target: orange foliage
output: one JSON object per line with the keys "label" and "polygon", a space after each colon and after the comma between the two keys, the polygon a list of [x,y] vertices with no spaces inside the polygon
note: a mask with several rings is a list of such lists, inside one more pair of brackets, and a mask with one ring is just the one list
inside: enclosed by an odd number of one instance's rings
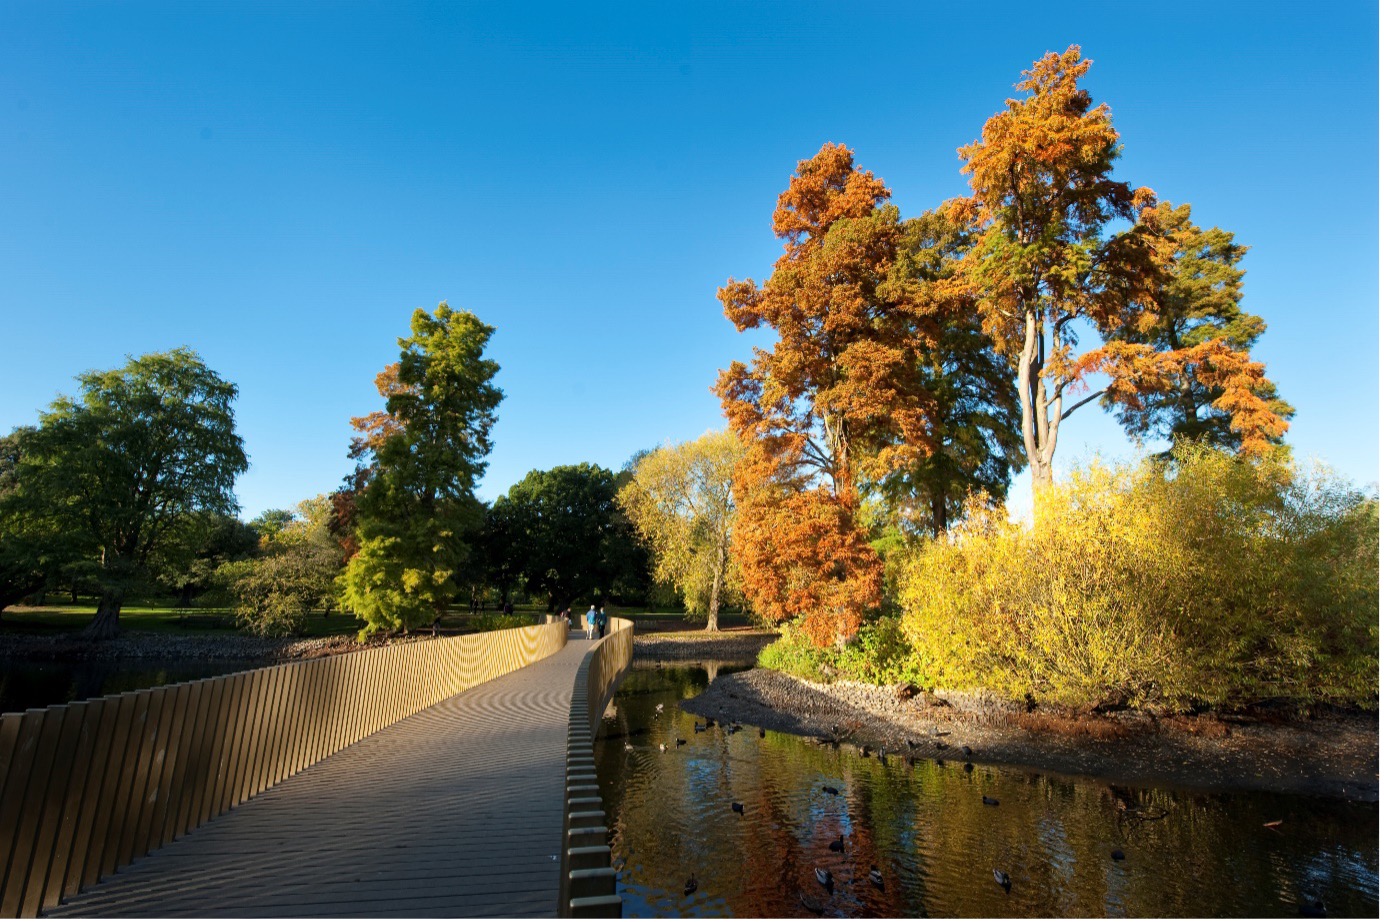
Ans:
{"label": "orange foliage", "polygon": [[[1109,177],[1121,147],[1106,104],[1096,105],[1078,83],[1092,65],[1075,44],[1061,54],[1045,54],[1015,87],[1029,95],[1006,101],[1006,109],[986,120],[981,139],[959,150],[973,194],[948,204],[946,214],[973,227],[978,241],[964,259],[964,284],[973,291],[985,330],[1016,367],[1024,421],[1024,443],[1036,484],[1050,483],[1052,458],[1061,421],[1081,405],[1103,394],[1107,402],[1137,408],[1141,397],[1176,386],[1187,375],[1198,375],[1201,383],[1227,388],[1214,405],[1229,415],[1244,452],[1262,452],[1287,426],[1270,406],[1262,367],[1224,341],[1162,351],[1122,339],[1122,333],[1145,334],[1165,323],[1164,291],[1175,273],[1178,241],[1149,191]],[[1106,345],[1082,355],[1073,355],[1079,319],[1093,324]],[[1111,375],[1109,388],[1066,407],[1064,400],[1085,388],[1084,377],[1097,371]],[[1130,228],[1110,233],[1111,221],[1131,221]]]}
{"label": "orange foliage", "polygon": [[[375,411],[364,416],[351,418],[350,423],[362,435],[352,438],[349,457],[356,458],[376,454],[386,441],[393,436],[402,432],[403,427],[397,418],[384,411]],[[388,365],[376,376],[375,383],[378,391],[387,401],[391,396],[404,392],[407,387],[399,382],[400,363],[396,362]]]}
{"label": "orange foliage", "polygon": [[763,616],[774,621],[801,615],[815,640],[824,643],[853,635],[864,611],[880,602],[881,565],[856,521],[859,505],[855,477],[879,478],[931,451],[931,401],[918,370],[924,350],[937,341],[941,312],[928,292],[893,275],[901,233],[897,209],[887,205],[888,189],[868,171],[859,170],[845,145],[826,144],[815,157],[800,162],[773,215],[773,230],[786,244],[766,283],[730,280],[718,293],[727,316],[741,331],[767,324],[779,335],[772,351],[756,349],[752,364],[735,363],[720,376],[716,389],[731,427],[747,446],[747,457],[737,466],[736,491],[739,521],[734,549],[742,568],[747,593]]}

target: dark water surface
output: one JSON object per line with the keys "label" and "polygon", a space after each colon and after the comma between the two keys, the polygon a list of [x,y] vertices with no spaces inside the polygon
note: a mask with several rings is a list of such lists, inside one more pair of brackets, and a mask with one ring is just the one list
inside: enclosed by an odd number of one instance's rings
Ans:
{"label": "dark water surface", "polygon": [[[969,773],[959,763],[863,758],[852,748],[838,749],[751,727],[733,735],[720,727],[694,734],[694,717],[676,706],[708,684],[705,668],[634,669],[624,680],[596,746],[596,759],[626,916],[848,917],[1167,916],[1297,916],[1307,894],[1320,898],[1330,916],[1378,917],[1378,805],[1263,793],[1212,793],[1137,787],[979,764]],[[830,871],[835,887],[830,894],[814,877],[814,867]],[[884,874],[882,890],[868,880],[872,864]],[[995,880],[995,868],[1010,875],[1008,893]],[[844,836],[844,852],[828,849],[838,834]],[[684,897],[685,883],[695,874],[698,889]],[[731,801],[744,803],[744,817],[732,812]]]}
{"label": "dark water surface", "polygon": [[72,662],[51,662],[0,658],[0,712],[20,711],[106,695],[228,674],[262,666],[263,662],[225,659],[137,660],[92,660]]}

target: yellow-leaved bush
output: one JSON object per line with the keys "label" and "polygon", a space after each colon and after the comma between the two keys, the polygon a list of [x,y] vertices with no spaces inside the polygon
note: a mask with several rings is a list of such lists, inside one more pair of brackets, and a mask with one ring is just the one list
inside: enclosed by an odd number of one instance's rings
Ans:
{"label": "yellow-leaved bush", "polygon": [[977,502],[950,536],[924,545],[908,564],[903,582],[903,628],[913,650],[914,670],[937,688],[988,689],[1006,696],[1077,708],[1113,704],[1182,708],[1200,705],[1235,707],[1268,700],[1303,705],[1321,703],[1378,708],[1378,499],[1361,494],[1324,469],[1300,470],[1280,461],[1244,459],[1206,448],[1178,447],[1171,463],[1154,459],[1120,467],[1096,463],[1036,496],[1032,526],[1014,523]]}

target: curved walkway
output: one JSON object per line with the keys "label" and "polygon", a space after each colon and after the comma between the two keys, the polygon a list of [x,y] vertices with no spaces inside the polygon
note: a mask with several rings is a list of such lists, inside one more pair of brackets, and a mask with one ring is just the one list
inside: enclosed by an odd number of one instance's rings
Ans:
{"label": "curved walkway", "polygon": [[592,643],[576,632],[563,650],[539,662],[469,690],[391,726],[310,767],[49,911],[48,916],[104,917],[557,916],[565,796],[565,766],[569,709],[576,672]]}

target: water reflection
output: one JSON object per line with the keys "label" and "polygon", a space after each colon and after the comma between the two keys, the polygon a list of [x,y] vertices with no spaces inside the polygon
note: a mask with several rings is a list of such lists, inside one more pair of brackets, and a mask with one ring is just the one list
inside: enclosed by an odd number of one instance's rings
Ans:
{"label": "water reflection", "polygon": [[0,659],[0,713],[23,710],[215,676],[251,669],[264,663],[240,660],[208,659],[160,660],[154,659],[122,660],[86,660],[74,662],[53,662]]}
{"label": "water reflection", "polygon": [[[705,668],[635,669],[625,680],[595,750],[626,916],[854,917],[973,916],[1296,916],[1306,894],[1319,895],[1331,916],[1378,916],[1378,805],[1259,793],[1221,794],[1115,786],[1097,781],[979,765],[967,773],[960,764],[863,758],[851,748],[835,749],[788,735],[715,727],[696,733],[697,719],[675,706],[707,685]],[[832,874],[830,893],[813,874],[819,868]],[[1008,892],[995,881],[997,868],[1010,876]],[[695,873],[698,889],[685,897],[684,885]],[[872,865],[881,871],[882,887],[869,881]],[[828,847],[840,834],[845,842],[841,853]],[[744,816],[731,811],[731,802],[744,803]]]}

